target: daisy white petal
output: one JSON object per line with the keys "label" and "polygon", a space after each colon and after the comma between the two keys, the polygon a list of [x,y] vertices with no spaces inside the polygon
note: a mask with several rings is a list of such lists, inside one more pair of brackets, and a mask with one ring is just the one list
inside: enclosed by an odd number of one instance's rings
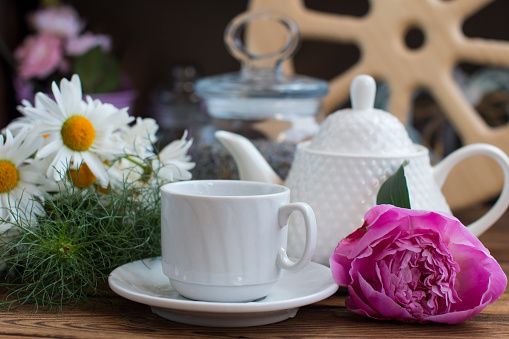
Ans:
{"label": "daisy white petal", "polygon": [[59,118],[63,117],[63,116],[62,112],[56,102],[51,99],[45,94],[41,93],[37,93],[36,98],[36,107],[40,109],[42,108],[46,115],[50,115],[54,117],[55,118]]}
{"label": "daisy white petal", "polygon": [[172,181],[181,180],[188,180],[192,178],[192,174],[188,171],[176,166],[171,166],[173,165],[169,164],[168,165],[162,168],[158,171],[158,176],[165,180],[172,182]]}
{"label": "daisy white petal", "polygon": [[58,105],[60,113],[61,112],[65,114],[66,111],[64,106],[63,105],[63,101],[61,93],[56,82],[53,82],[51,86],[52,86],[52,92],[56,102]]}
{"label": "daisy white petal", "polygon": [[[68,118],[74,114],[82,114],[81,106],[82,98],[81,85],[79,81],[79,77],[77,75],[73,75],[72,80],[62,79],[60,85],[60,103],[56,95],[57,102]],[[78,80],[77,85],[74,79]]]}
{"label": "daisy white petal", "polygon": [[91,171],[96,177],[99,181],[102,187],[107,187],[109,182],[108,175],[106,168],[103,162],[94,155],[89,153],[83,153],[84,161],[87,165]]}
{"label": "daisy white petal", "polygon": [[41,168],[38,163],[29,158],[23,159],[24,156],[28,157],[34,153],[38,144],[30,140],[26,139],[27,133],[26,129],[22,129],[20,133],[15,136],[12,135],[9,130],[5,130],[6,138],[0,138],[0,207],[1,212],[0,215],[2,228],[10,222],[15,221],[20,215],[30,217],[32,214],[41,212],[42,208],[39,200],[44,196],[46,192],[40,183],[44,182],[40,177],[36,181],[32,173],[42,173]]}
{"label": "daisy white petal", "polygon": [[36,158],[44,158],[51,154],[55,153],[63,147],[63,143],[59,140],[55,140],[55,141],[49,143],[39,150],[36,155]]}
{"label": "daisy white petal", "polygon": [[35,137],[29,138],[28,135],[29,130],[26,128],[24,128],[14,137],[13,142],[8,151],[5,155],[5,157],[10,159],[17,168],[20,165],[30,157],[37,152],[38,149],[42,147],[44,141],[39,137]]}
{"label": "daisy white petal", "polygon": [[195,167],[195,162],[190,162],[190,156],[186,154],[192,144],[192,140],[186,140],[187,134],[187,130],[181,139],[172,142],[164,148],[159,154],[158,159],[154,159],[151,166],[155,169],[158,176],[168,181],[183,180],[189,180],[192,176],[190,170]]}
{"label": "daisy white petal", "polygon": [[56,181],[61,180],[64,176],[72,158],[72,154],[64,147],[58,150],[58,151],[50,165],[47,172],[48,177],[52,177]]}

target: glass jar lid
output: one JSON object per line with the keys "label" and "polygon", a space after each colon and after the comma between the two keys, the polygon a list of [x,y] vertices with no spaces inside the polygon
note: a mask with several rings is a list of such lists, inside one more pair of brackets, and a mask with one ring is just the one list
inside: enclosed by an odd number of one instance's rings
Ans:
{"label": "glass jar lid", "polygon": [[[319,111],[321,104],[321,99],[328,91],[328,85],[326,81],[310,77],[298,75],[284,75],[282,69],[282,61],[294,55],[299,44],[299,31],[294,21],[289,18],[276,13],[265,11],[244,13],[234,18],[225,31],[224,38],[226,46],[230,53],[241,62],[241,71],[237,73],[229,73],[205,78],[198,81],[196,88],[197,93],[205,100],[209,113],[214,117],[244,119],[254,120],[271,118],[290,120],[294,117],[313,116]],[[273,20],[283,25],[287,31],[287,40],[279,50],[268,53],[255,53],[248,51],[242,42],[241,36],[246,25],[253,20]]]}

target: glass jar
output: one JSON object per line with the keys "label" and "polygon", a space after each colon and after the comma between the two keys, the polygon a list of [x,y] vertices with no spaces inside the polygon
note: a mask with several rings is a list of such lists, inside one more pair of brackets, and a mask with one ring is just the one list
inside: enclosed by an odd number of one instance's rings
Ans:
{"label": "glass jar", "polygon": [[[300,42],[299,30],[294,21],[287,17],[269,11],[246,12],[233,19],[225,30],[224,39],[227,49],[241,64],[241,72],[224,74],[200,79],[197,83],[196,92],[204,101],[208,114],[212,117],[217,128],[239,133],[251,139],[262,139],[279,142],[298,142],[311,136],[317,131],[316,115],[321,112],[322,99],[328,91],[328,83],[322,80],[300,75],[284,75],[282,68],[282,62],[292,56],[296,51]],[[255,53],[248,51],[242,41],[242,35],[247,24],[256,20],[271,20],[282,24],[287,32],[286,43],[277,51],[266,53]]]}

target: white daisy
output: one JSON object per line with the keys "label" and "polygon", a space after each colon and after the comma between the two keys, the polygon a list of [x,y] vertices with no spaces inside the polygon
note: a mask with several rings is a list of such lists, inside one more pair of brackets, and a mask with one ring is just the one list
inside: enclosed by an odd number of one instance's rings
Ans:
{"label": "white daisy", "polygon": [[186,180],[191,179],[192,174],[188,171],[195,167],[195,163],[190,162],[190,157],[187,153],[192,144],[192,140],[186,140],[187,136],[187,130],[181,139],[173,141],[162,150],[159,155],[151,154],[144,158],[138,157],[135,155],[129,155],[124,158],[118,159],[108,170],[113,186],[120,187],[120,184],[125,181],[130,184],[141,187],[146,185],[155,184],[156,180],[155,176],[165,182],[172,182],[178,180]]}
{"label": "white daisy", "polygon": [[110,184],[116,187],[120,187],[123,182],[126,181],[131,184],[136,183],[140,185],[144,175],[149,171],[146,160],[155,156],[153,145],[157,140],[156,134],[158,126],[154,119],[137,117],[135,124],[126,128],[119,134],[126,145],[125,152],[125,156],[116,160],[108,169],[108,173],[110,176]]}
{"label": "white daisy", "polygon": [[156,133],[159,127],[154,119],[137,117],[135,124],[127,129],[122,135],[127,147],[126,148],[126,154],[134,155],[140,158],[145,159],[154,155],[153,145],[157,140]]}
{"label": "white daisy", "polygon": [[181,139],[173,141],[162,149],[157,158],[152,161],[152,167],[160,178],[170,182],[178,180],[188,180],[192,178],[190,170],[194,168],[196,163],[190,162],[191,158],[187,153],[192,144],[193,140],[186,140],[187,136],[187,131],[185,131],[183,136]]}
{"label": "white daisy", "polygon": [[135,158],[129,157],[119,159],[112,164],[108,169],[108,173],[110,177],[110,183],[112,188],[117,189],[122,187],[124,182],[130,185],[142,186],[147,182],[142,180],[143,176],[145,172],[146,166],[142,160]]}
{"label": "white daisy", "polygon": [[[10,121],[9,125],[1,132],[5,134],[5,129],[9,129],[14,136],[22,129],[27,128],[32,128],[36,125],[36,121],[32,118],[30,116],[26,116],[25,109],[29,107],[32,108],[34,107],[30,101],[24,99],[21,101],[22,105],[17,105],[17,109],[22,115],[22,117],[18,118],[11,122]],[[35,107],[42,108],[41,100],[41,96],[36,96],[34,100],[35,102]]]}
{"label": "white daisy", "polygon": [[127,108],[119,110],[112,105],[102,103],[98,100],[92,100],[89,96],[86,102],[82,100],[82,92],[80,78],[75,74],[69,82],[66,78],[61,81],[59,89],[56,83],[51,84],[55,102],[43,93],[37,93],[35,107],[26,106],[21,110],[27,121],[34,124],[32,134],[45,137],[45,145],[36,154],[37,159],[50,157],[52,160],[47,172],[48,176],[59,182],[68,169],[77,169],[84,162],[103,187],[107,187],[109,181],[106,169],[105,161],[122,155],[126,146],[121,139],[115,136],[115,132],[123,129],[134,119],[127,114]]}
{"label": "white daisy", "polygon": [[[27,139],[28,129],[20,129],[18,134],[14,137],[8,128],[5,132],[5,142],[3,135],[0,135],[0,216],[3,221],[13,221],[19,216],[29,218],[35,214],[39,215],[44,213],[41,202],[44,200],[44,194],[53,187],[43,174],[43,169],[39,162],[30,158],[42,144],[42,138],[38,138]],[[0,224],[0,233],[4,233],[11,225],[7,223]]]}

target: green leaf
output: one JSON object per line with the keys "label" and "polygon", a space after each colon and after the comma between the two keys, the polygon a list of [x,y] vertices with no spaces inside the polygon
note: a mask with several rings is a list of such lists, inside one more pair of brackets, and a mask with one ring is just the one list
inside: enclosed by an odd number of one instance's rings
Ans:
{"label": "green leaf", "polygon": [[385,181],[380,188],[377,197],[376,201],[377,205],[386,204],[390,204],[398,207],[410,209],[411,208],[407,183],[404,171],[404,166],[408,165],[408,161],[405,161],[396,172]]}
{"label": "green leaf", "polygon": [[118,62],[110,55],[102,51],[101,47],[98,46],[90,50],[75,60],[73,72],[79,75],[82,82],[83,92],[88,94],[95,93],[103,93],[112,92],[118,89],[120,82],[120,68]]}

